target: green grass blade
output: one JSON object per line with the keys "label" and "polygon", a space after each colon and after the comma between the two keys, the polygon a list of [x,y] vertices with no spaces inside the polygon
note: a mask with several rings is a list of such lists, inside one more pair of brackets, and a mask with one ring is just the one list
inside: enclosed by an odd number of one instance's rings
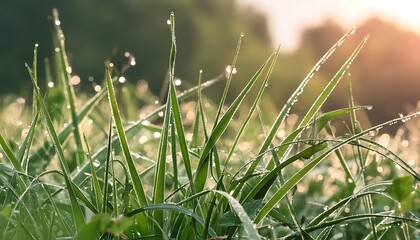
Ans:
{"label": "green grass blade", "polygon": [[[167,210],[177,212],[193,218],[194,219],[203,226],[204,226],[204,221],[202,218],[192,211],[186,208],[177,205],[172,203],[165,203],[163,204],[156,204],[150,205],[137,209],[125,214],[125,216],[130,217],[135,216],[135,215],[146,211],[159,210]],[[209,228],[209,235],[213,238],[217,236],[215,231],[211,228]]]}
{"label": "green grass blade", "polygon": [[92,183],[95,195],[96,203],[96,209],[101,210],[103,205],[102,198],[102,194],[99,182],[95,168],[93,160],[92,160],[90,147],[85,135],[83,135],[85,143],[88,153],[89,162],[92,170]]}
{"label": "green grass blade", "polygon": [[[169,65],[170,73],[170,89],[169,94],[171,107],[172,109],[172,113],[174,120],[179,142],[179,146],[189,181],[192,183],[193,179],[192,168],[190,160],[188,147],[185,139],[185,135],[179,107],[178,99],[176,93],[175,85],[174,80],[174,75],[176,55],[176,47],[175,24],[175,18],[172,12],[170,18],[171,24],[172,44],[171,48]],[[191,189],[192,193],[195,193],[194,185],[190,184]]]}
{"label": "green grass blade", "polygon": [[[153,119],[157,117],[159,112],[163,111],[165,107],[165,104],[154,111],[144,118],[136,122],[129,126],[126,130],[126,134],[132,133],[143,127],[144,121]],[[88,162],[80,166],[80,171],[77,171],[74,175],[73,180],[76,184],[80,184],[88,177],[85,175],[90,173],[90,167]],[[94,159],[98,159],[102,165],[106,158],[105,154],[107,150],[107,146],[105,145],[98,150],[92,157]],[[181,101],[189,97],[198,91],[198,86],[196,86],[177,96],[180,102]],[[202,84],[203,89],[211,86],[223,79],[223,76],[219,76],[214,79],[209,80]],[[119,139],[117,137],[112,139],[112,146],[118,144]],[[71,131],[71,127],[68,126],[66,129],[68,132],[66,138]],[[105,87],[95,96],[98,96],[104,90],[106,91]],[[104,95],[100,95],[101,97]],[[40,150],[44,151],[43,149]]]}
{"label": "green grass blade", "polygon": [[[43,170],[51,160],[52,156],[51,152],[54,152],[54,147],[50,145],[49,140],[45,140],[41,147],[34,151],[36,152],[30,156],[28,161],[30,164],[43,165]],[[106,89],[104,88],[88,101],[81,110],[78,115],[78,119],[80,123],[92,110],[96,105],[105,95]],[[73,124],[69,122],[69,124],[60,130],[57,134],[59,140],[61,144],[68,138],[72,131]],[[90,169],[88,161],[85,166]],[[77,184],[81,183],[76,181],[75,183]]]}
{"label": "green grass blade", "polygon": [[68,62],[64,44],[65,44],[63,32],[61,28],[57,9],[53,9],[53,17],[57,42],[59,51],[61,71],[62,75],[64,78],[65,87],[70,108],[71,118],[72,118],[73,132],[77,148],[76,153],[77,158],[76,159],[79,166],[84,160],[82,142],[79,128],[79,122],[76,111],[75,104],[75,97],[73,88],[70,82],[70,73],[69,69],[70,69]]}
{"label": "green grass blade", "polygon": [[2,147],[3,151],[16,171],[21,172],[23,172],[22,166],[14,154],[9,145],[6,141],[4,137],[0,134],[0,146]]}
{"label": "green grass blade", "polygon": [[331,147],[306,165],[297,172],[289,179],[285,182],[283,186],[278,189],[262,208],[254,221],[256,223],[261,222],[267,215],[294,186],[299,182],[315,167],[331,153],[345,145],[350,143],[353,141],[358,139],[372,131],[376,131],[386,126],[394,123],[397,121],[418,116],[420,115],[420,111],[407,116],[394,119],[370,128],[359,133],[353,135],[339,143],[338,143]]}
{"label": "green grass blade", "polygon": [[231,146],[228,154],[224,163],[225,168],[231,157],[242,134],[249,122],[261,98],[263,93],[266,88],[268,81],[271,75],[278,57],[279,51],[280,49],[278,48],[274,55],[273,59],[270,65],[269,69],[263,82],[254,101],[253,102],[251,107],[241,127],[237,133],[237,134]]}
{"label": "green grass blade", "polygon": [[[346,72],[368,39],[366,36],[360,43],[347,60],[342,66],[331,80],[323,90],[311,107],[305,115],[297,128],[307,125],[319,110],[328,98],[332,92],[335,88],[342,77]],[[288,154],[285,154],[292,148],[289,146],[279,149],[278,155],[284,157]],[[269,169],[274,165],[270,160]]]}
{"label": "green grass blade", "polygon": [[115,92],[111,78],[110,73],[108,69],[106,79],[108,92],[108,96],[114,120],[117,130],[120,142],[123,152],[125,158],[129,169],[130,177],[133,183],[137,199],[142,207],[147,205],[146,193],[145,195],[142,183],[138,175],[134,162],[132,158],[130,149],[129,148],[128,143],[121,118],[116,100]]}
{"label": "green grass blade", "polygon": [[19,149],[17,156],[18,161],[21,162],[22,167],[25,171],[25,173],[27,173],[29,153],[33,142],[33,139],[36,127],[38,123],[40,112],[39,114],[39,110],[35,115],[29,129],[28,133],[25,137]]}
{"label": "green grass blade", "polygon": [[197,170],[195,176],[195,180],[194,184],[196,192],[203,190],[207,178],[209,154],[222,134],[226,129],[232,119],[233,116],[239,107],[241,103],[244,98],[261,74],[267,65],[269,58],[258,70],[228,109],[219,122],[214,128],[208,140],[205,145],[200,158]]}
{"label": "green grass blade", "polygon": [[111,151],[112,145],[111,147],[112,131],[112,119],[109,123],[108,138],[107,152],[105,164],[104,179],[103,202],[102,213],[106,213],[106,208],[108,201],[108,190],[109,182],[108,184],[109,178],[109,173],[110,175],[109,169],[111,157]]}
{"label": "green grass blade", "polygon": [[[132,181],[135,194],[136,198],[139,203],[140,207],[146,206],[148,203],[143,187],[141,180],[137,172],[131,153],[128,142],[119,111],[116,99],[115,92],[111,78],[110,72],[111,71],[107,70],[107,75],[106,80],[108,93],[108,97],[112,112],[112,113],[119,138],[120,145],[127,163],[128,168],[130,177]],[[147,234],[149,230],[148,229],[148,222],[145,215],[140,215],[139,217],[140,219],[138,224],[143,234]],[[115,184],[114,186],[114,192],[115,190]]]}
{"label": "green grass blade", "polygon": [[261,239],[260,236],[255,228],[253,223],[242,206],[237,200],[227,193],[225,192],[215,190],[214,192],[219,194],[227,198],[232,208],[236,213],[236,214],[239,218],[243,224],[244,229],[250,239]]}
{"label": "green grass blade", "polygon": [[[314,75],[320,68],[343,42],[353,33],[355,29],[353,29],[348,32],[331,47],[315,65],[309,73],[300,84],[288,100],[276,118],[263,143],[260,148],[258,155],[265,151],[269,147],[277,132],[281,124],[288,114],[291,108],[297,100],[310,80],[311,80]],[[257,158],[251,165],[247,170],[246,175],[251,175],[255,170],[262,158]]]}
{"label": "green grass blade", "polygon": [[34,86],[34,90],[36,94],[38,101],[39,106],[41,110],[45,117],[48,132],[53,141],[54,146],[56,150],[61,167],[63,171],[66,186],[69,193],[70,201],[71,201],[72,215],[77,229],[81,229],[80,228],[84,223],[84,217],[79,204],[78,204],[73,187],[73,186],[69,177],[69,170],[64,154],[63,149],[62,149],[51,119],[39,90],[39,88],[34,80],[33,74],[31,69],[27,66],[28,71]]}
{"label": "green grass blade", "polygon": [[[155,177],[154,182],[153,203],[156,204],[163,203],[165,196],[165,186],[166,166],[167,148],[169,144],[168,135],[169,133],[170,121],[172,117],[171,112],[171,104],[172,100],[168,95],[168,100],[166,106],[163,123],[159,144],[158,153],[158,157],[156,165]],[[163,227],[163,211],[154,211],[156,224]],[[155,227],[155,234],[159,234],[159,229]],[[170,136],[173,138],[176,136]],[[174,127],[174,125],[171,126]]]}

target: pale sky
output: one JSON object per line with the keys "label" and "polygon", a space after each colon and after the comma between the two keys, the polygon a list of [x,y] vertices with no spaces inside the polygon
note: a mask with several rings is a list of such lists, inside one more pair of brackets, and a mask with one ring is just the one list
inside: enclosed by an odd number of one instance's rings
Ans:
{"label": "pale sky", "polygon": [[420,0],[402,0],[398,1],[388,0],[238,0],[239,3],[252,5],[268,15],[270,28],[274,45],[281,44],[283,51],[292,51],[298,47],[299,43],[299,36],[303,29],[310,27],[319,26],[329,18],[332,18],[342,25],[346,30],[361,24],[368,18],[373,15],[379,16],[387,21],[398,24],[401,28],[413,30],[420,34]]}

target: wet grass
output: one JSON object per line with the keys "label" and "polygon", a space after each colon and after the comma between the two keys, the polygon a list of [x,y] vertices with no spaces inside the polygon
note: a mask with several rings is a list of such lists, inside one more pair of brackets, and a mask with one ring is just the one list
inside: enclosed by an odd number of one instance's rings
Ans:
{"label": "wet grass", "polygon": [[[47,80],[50,87],[44,92],[38,87],[36,46],[32,66],[27,65],[29,77],[33,81],[34,103],[30,108],[22,97],[2,106],[2,118],[6,127],[0,134],[1,155],[0,160],[0,233],[2,239],[275,239],[415,239],[420,237],[419,220],[420,193],[419,184],[418,120],[419,110],[364,130],[360,125],[356,113],[369,110],[372,106],[355,106],[352,95],[349,68],[368,39],[364,38],[321,92],[302,118],[292,113],[294,104],[305,91],[305,87],[325,62],[354,33],[354,28],[337,41],[314,66],[270,124],[259,108],[264,104],[261,100],[277,60],[279,49],[256,69],[234,101],[228,105],[225,100],[234,77],[244,34],[240,35],[233,61],[221,75],[202,83],[202,70],[198,71],[198,86],[180,92],[180,82],[175,77],[176,51],[175,16],[170,14],[171,49],[169,56],[169,83],[166,103],[161,103],[149,90],[146,82],[142,81],[135,85],[122,81],[123,73],[108,63],[104,84],[95,86],[96,95],[75,94],[76,85],[66,55],[64,36],[57,13],[54,9],[54,40],[56,55],[50,66],[47,61],[46,69],[55,69],[55,75]],[[321,108],[341,79],[348,80],[349,103],[347,108],[322,113]],[[225,88],[218,104],[213,104],[201,91],[220,81],[225,81]],[[401,129],[396,136],[380,133],[381,128],[403,121],[410,131]],[[350,115],[349,128],[345,134],[337,135],[333,121]],[[252,98],[250,107],[243,106],[242,101]],[[256,95],[249,94],[252,88],[257,88]],[[7,121],[19,115],[21,120]],[[126,68],[132,63],[130,55]]]}

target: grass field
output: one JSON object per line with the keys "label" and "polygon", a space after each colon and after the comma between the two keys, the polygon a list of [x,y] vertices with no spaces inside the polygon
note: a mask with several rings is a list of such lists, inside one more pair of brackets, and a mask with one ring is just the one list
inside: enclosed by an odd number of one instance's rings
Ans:
{"label": "grass field", "polygon": [[[168,62],[169,76],[166,103],[153,95],[144,80],[133,85],[124,79],[124,69],[117,69],[108,63],[104,84],[93,86],[93,92],[75,92],[79,80],[71,71],[66,54],[64,38],[57,11],[53,11],[55,54],[53,61],[46,63],[47,79],[38,79],[37,46],[34,48],[34,62],[27,66],[28,77],[33,83],[33,99],[9,96],[2,98],[0,116],[2,122],[0,132],[0,239],[420,239],[420,164],[419,143],[420,137],[420,106],[414,106],[411,113],[367,129],[360,126],[356,113],[364,111],[369,115],[370,106],[355,106],[352,95],[349,68],[368,39],[364,38],[302,117],[293,113],[293,105],[305,91],[305,87],[322,65],[354,33],[353,29],[340,38],[312,69],[271,122],[259,108],[265,104],[260,101],[277,60],[278,50],[259,66],[255,66],[255,75],[246,81],[242,90],[232,103],[225,102],[231,82],[235,78],[236,64],[243,36],[239,36],[236,54],[224,73],[210,80],[202,80],[202,70],[197,70],[198,86],[181,91],[180,81],[175,78],[176,49],[175,18],[172,13],[168,21],[173,38]],[[340,80],[348,83],[348,107],[328,112],[321,112],[321,108]],[[218,103],[212,102],[202,91],[218,82],[225,82],[225,88]],[[347,130],[342,134],[337,133],[335,123],[346,117],[350,118]],[[383,132],[384,127],[403,122],[403,126],[394,136]],[[243,99],[253,97],[249,106],[242,105]],[[128,54],[125,69],[134,64]],[[47,89],[38,88],[41,81],[46,81]],[[250,96],[251,89],[257,89],[256,96]]]}

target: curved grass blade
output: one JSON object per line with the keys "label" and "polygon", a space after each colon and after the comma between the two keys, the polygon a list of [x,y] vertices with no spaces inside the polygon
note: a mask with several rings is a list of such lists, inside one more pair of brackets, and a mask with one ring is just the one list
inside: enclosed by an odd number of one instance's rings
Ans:
{"label": "curved grass blade", "polygon": [[[29,157],[28,163],[39,165],[43,165],[42,169],[44,169],[50,161],[53,155],[54,151],[54,146],[50,146],[49,140],[45,140],[41,147],[36,150],[34,154]],[[78,115],[78,121],[80,122],[91,112],[93,108],[105,95],[106,89],[104,88],[100,91],[85,104],[81,110]],[[65,141],[72,131],[73,124],[69,122],[69,124],[60,130],[57,134],[59,140],[61,144]],[[90,168],[88,162],[86,162],[85,165],[88,168]],[[76,182],[74,183],[78,184],[81,182]]]}
{"label": "curved grass blade", "polygon": [[[258,155],[264,152],[269,147],[277,132],[281,124],[288,114],[291,108],[297,100],[298,98],[304,90],[309,81],[320,68],[322,65],[348,37],[353,33],[355,29],[354,28],[348,32],[327,51],[324,55],[315,65],[309,73],[300,84],[298,87],[288,100],[276,118],[263,143],[260,148]],[[263,157],[260,157],[255,160],[247,170],[246,175],[251,175],[255,170]]]}
{"label": "curved grass blade", "polygon": [[372,131],[376,131],[390,124],[406,118],[411,118],[420,115],[420,112],[416,112],[405,117],[401,117],[396,119],[391,120],[373,127],[372,127],[357,134],[355,134],[331,147],[319,156],[310,162],[302,168],[289,179],[285,182],[283,186],[279,188],[262,208],[254,221],[257,224],[261,222],[267,215],[293,187],[299,182],[314,168],[331,153],[345,145],[350,143],[353,141],[358,139]]}
{"label": "curved grass blade", "polygon": [[[135,215],[146,211],[159,210],[168,210],[180,213],[193,218],[194,219],[203,226],[204,226],[204,220],[199,216],[195,213],[186,208],[170,203],[166,203],[162,204],[156,204],[150,205],[137,209],[125,214],[125,216],[130,217],[135,216]],[[209,228],[209,235],[213,238],[217,236],[215,231],[211,228]]]}
{"label": "curved grass blade", "polygon": [[75,97],[74,90],[70,82],[70,76],[69,65],[65,49],[64,35],[60,25],[60,22],[57,9],[53,9],[53,17],[57,42],[59,51],[61,72],[64,79],[65,86],[72,120],[73,130],[74,135],[77,148],[76,156],[77,164],[80,165],[84,161],[82,141],[79,129],[79,122],[76,111],[75,104]]}
{"label": "curved grass blade", "polygon": [[78,204],[71,180],[69,176],[69,170],[64,154],[63,149],[62,149],[51,119],[46,107],[38,86],[34,79],[33,74],[31,69],[26,65],[33,84],[36,95],[38,102],[40,108],[45,117],[48,132],[51,137],[58,156],[59,162],[63,171],[63,174],[65,181],[66,186],[69,193],[71,203],[72,215],[77,229],[81,229],[80,228],[84,223],[84,217],[79,204]]}
{"label": "curved grass blade", "polygon": [[33,141],[33,139],[36,127],[38,123],[40,113],[41,112],[37,111],[31,124],[28,133],[22,143],[20,148],[19,149],[17,156],[18,161],[21,162],[22,167],[25,171],[26,174],[28,170],[28,160],[29,154]]}
{"label": "curved grass blade", "polygon": [[245,231],[248,235],[250,239],[261,239],[260,236],[255,228],[253,223],[242,206],[237,200],[227,193],[221,191],[215,190],[214,192],[219,194],[227,198],[230,204],[243,224],[244,229]]}
{"label": "curved grass blade", "polygon": [[268,62],[272,56],[258,69],[258,70],[250,80],[245,87],[231,105],[221,119],[212,132],[202,151],[198,166],[195,176],[195,183],[194,181],[195,190],[199,192],[199,191],[203,190],[207,178],[209,154],[224,131],[225,131],[233,116],[239,107],[242,101],[251,88],[259,77],[266,66]]}

